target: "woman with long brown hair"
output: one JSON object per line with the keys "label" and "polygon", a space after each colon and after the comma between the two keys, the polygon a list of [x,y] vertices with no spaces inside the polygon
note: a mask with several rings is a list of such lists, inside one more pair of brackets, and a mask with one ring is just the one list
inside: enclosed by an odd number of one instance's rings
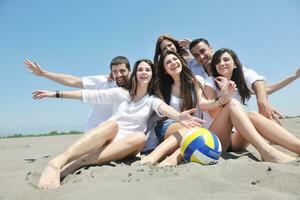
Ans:
{"label": "woman with long brown hair", "polygon": [[130,156],[136,155],[143,147],[146,141],[145,133],[147,121],[153,111],[162,116],[166,116],[181,123],[183,126],[192,127],[198,125],[201,120],[191,116],[189,111],[180,113],[157,98],[152,95],[154,88],[153,82],[155,75],[155,71],[154,66],[150,60],[142,59],[136,62],[135,66],[128,85],[123,87],[104,90],[59,91],[55,92],[40,90],[33,92],[35,99],[41,99],[46,97],[53,98],[59,98],[77,99],[92,103],[112,102],[115,112],[111,118],[85,134],[68,147],[65,151],[50,160],[47,166],[44,170],[39,181],[39,187],[47,189],[55,188],[60,186],[60,180],[61,170],[67,168],[70,172],[70,169],[74,170],[80,167],[99,164],[110,161],[117,160]]}

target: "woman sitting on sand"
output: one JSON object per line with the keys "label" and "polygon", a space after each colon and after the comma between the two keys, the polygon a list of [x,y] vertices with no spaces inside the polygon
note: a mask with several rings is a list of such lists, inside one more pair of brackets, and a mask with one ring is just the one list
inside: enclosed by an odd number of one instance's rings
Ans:
{"label": "woman sitting on sand", "polygon": [[[267,143],[262,136],[269,135],[269,141],[277,141],[282,140],[282,137],[286,137],[285,141],[289,139],[294,141],[289,143],[292,147],[294,151],[299,153],[300,148],[297,147],[298,140],[291,134],[278,125],[260,115],[258,116],[264,118],[265,127],[262,130],[259,123],[252,123],[239,102],[231,96],[236,90],[234,82],[230,81],[223,77],[218,77],[216,80],[220,86],[220,93],[209,100],[206,100],[203,94],[202,88],[196,83],[194,85],[200,109],[203,111],[213,111],[218,110],[219,112],[211,123],[204,124],[205,127],[217,134],[221,142],[223,151],[224,152],[231,150],[238,151],[244,148],[246,144],[246,141],[254,146],[259,152],[261,154],[262,160],[272,162],[288,162],[296,159],[279,151]],[[142,159],[142,163],[149,162],[153,163],[159,161],[171,152],[173,154],[160,163],[161,166],[170,165],[176,165],[183,159],[178,148],[182,138],[179,136],[186,131],[181,129],[168,136],[152,153]],[[167,52],[167,54],[161,56],[158,67],[158,79],[166,80],[169,75],[173,81],[171,82],[172,86],[168,93],[172,93],[177,90],[176,83],[182,83],[184,77],[180,75],[182,73],[182,69],[188,69],[184,60],[177,53],[171,52]],[[232,134],[232,129],[233,125],[239,132],[239,134]],[[157,87],[159,88],[166,87],[165,85]],[[183,105],[182,99],[178,99]],[[280,128],[280,134],[276,133]],[[288,146],[282,143],[279,143],[281,145]],[[277,130],[273,130],[275,126]]]}
{"label": "woman sitting on sand", "polygon": [[62,153],[50,160],[47,166],[44,170],[39,181],[39,187],[47,189],[55,188],[60,186],[60,176],[62,168],[73,169],[78,169],[79,167],[99,164],[110,161],[118,160],[126,157],[135,155],[141,150],[145,143],[146,139],[144,133],[147,121],[152,112],[154,111],[161,116],[166,116],[177,121],[187,127],[200,126],[203,121],[189,114],[195,111],[193,109],[180,113],[157,98],[151,95],[153,92],[153,80],[155,76],[155,68],[151,61],[146,59],[141,59],[136,62],[128,85],[121,88],[116,88],[105,90],[83,90],[75,91],[53,92],[40,90],[33,92],[33,98],[40,99],[47,97],[53,98],[58,97],[72,99],[77,99],[96,104],[100,102],[112,102],[116,111],[114,115],[108,120],[85,134],[72,144]]}
{"label": "woman sitting on sand", "polygon": [[[235,52],[227,48],[223,48],[215,52],[212,59],[211,66],[211,70],[214,77],[209,77],[206,81],[204,88],[205,96],[209,99],[213,99],[217,98],[220,94],[220,88],[216,82],[214,81],[216,77],[224,77],[228,80],[234,81],[237,86],[237,90],[232,94],[232,97],[240,102],[240,103],[245,104],[245,101],[250,98],[250,92],[246,85],[244,77],[242,71],[242,65],[237,56]],[[285,129],[277,124],[261,115],[256,112],[249,112],[248,115],[249,118],[256,129],[263,137],[273,143],[277,144],[298,154],[300,154],[300,140],[290,133]],[[231,145],[232,150],[240,150],[246,147],[247,143],[246,138],[241,137],[241,133],[235,133],[231,139],[235,141]],[[214,117],[220,112],[220,109],[216,109],[209,112],[210,115],[206,115],[207,117],[207,121],[211,121],[211,116]]]}

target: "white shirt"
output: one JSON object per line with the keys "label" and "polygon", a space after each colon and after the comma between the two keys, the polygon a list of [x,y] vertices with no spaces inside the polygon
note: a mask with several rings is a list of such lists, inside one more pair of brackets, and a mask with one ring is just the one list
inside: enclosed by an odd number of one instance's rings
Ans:
{"label": "white shirt", "polygon": [[[245,81],[249,90],[252,92],[250,93],[254,93],[252,86],[253,83],[259,80],[264,80],[265,82],[265,78],[262,76],[258,74],[253,70],[248,68],[245,66],[243,66],[243,70]],[[198,75],[202,77],[205,80],[209,77],[205,70],[203,69],[205,68],[194,59],[190,59],[188,60],[187,61],[188,67],[190,68],[194,75]]]}
{"label": "white shirt", "polygon": [[[252,86],[253,83],[259,80],[264,80],[264,77],[259,75],[254,71],[245,67],[243,67],[243,71],[245,79],[246,84],[249,90],[254,93]],[[217,88],[214,81],[214,77],[210,76],[205,81],[205,85],[204,83],[205,88],[207,86],[211,88],[216,92],[217,96],[220,96],[220,92]],[[214,119],[212,118],[211,117],[208,112],[204,112],[203,115],[204,120],[208,121],[207,122],[204,126],[206,127],[204,128],[209,128]],[[237,100],[242,104],[242,99],[238,90],[237,90],[232,94],[232,98],[236,99]]]}
{"label": "white shirt", "polygon": [[109,119],[117,122],[119,127],[119,131],[115,139],[122,139],[127,135],[131,134],[135,132],[145,132],[147,128],[147,121],[153,112],[154,111],[161,116],[161,115],[158,111],[159,106],[164,102],[157,97],[147,95],[145,96],[137,102],[133,102],[130,97],[128,91],[121,88],[111,88],[113,89],[101,90],[82,90],[82,96],[83,102],[87,102],[95,104],[106,102],[112,103],[113,107],[113,115]]}
{"label": "white shirt", "polygon": [[259,80],[265,81],[265,78],[262,76],[258,74],[253,70],[248,68],[245,66],[243,66],[243,71],[246,84],[248,88],[251,92],[251,93],[255,93],[254,92],[252,88],[253,83]]}
{"label": "white shirt", "polygon": [[[97,126],[111,117],[112,113],[112,108],[111,104],[107,104],[107,102],[104,103],[94,104],[91,105],[91,109],[84,128],[85,132],[88,131]],[[114,87],[118,87],[115,81],[108,81],[108,76],[102,75],[98,76],[88,76],[82,77],[83,88],[86,89],[96,90],[114,88]]]}
{"label": "white shirt", "polygon": [[[146,152],[146,151],[154,149],[155,147],[159,145],[160,142],[155,133],[154,126],[155,128],[156,122],[160,119],[157,115],[153,114],[148,121],[148,125],[147,123],[148,129],[147,134],[148,138],[147,142],[142,152]],[[175,109],[179,112],[180,112],[180,107],[182,99],[173,95],[171,95],[170,103],[169,105]],[[202,113],[197,104],[197,110],[194,114],[194,116],[201,118],[203,117],[203,113]],[[204,80],[202,76],[196,75],[197,80],[202,84],[202,87],[204,84]]]}
{"label": "white shirt", "polygon": [[208,76],[206,72],[205,71],[203,66],[199,64],[198,63],[193,57],[192,59],[188,59],[187,62],[188,66],[193,73],[194,75],[198,75],[202,77],[205,80]]}

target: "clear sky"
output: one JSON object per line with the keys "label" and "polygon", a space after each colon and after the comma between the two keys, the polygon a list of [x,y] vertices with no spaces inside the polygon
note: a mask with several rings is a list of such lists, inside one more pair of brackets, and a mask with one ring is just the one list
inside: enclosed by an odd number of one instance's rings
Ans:
{"label": "clear sky", "polygon": [[[89,106],[74,100],[64,100],[52,99],[36,101],[31,98],[31,92],[37,89],[58,90],[69,90],[73,88],[64,87],[48,80],[34,76],[25,69],[23,62],[25,58],[32,59],[38,62],[46,69],[52,71],[72,74],[77,76],[107,74],[109,70],[109,64],[112,58],[118,55],[123,55],[129,58],[132,65],[139,58],[153,58],[156,39],[163,33],[170,33],[176,38],[197,38],[202,37],[208,39],[215,48],[228,47],[234,50],[238,55],[243,64],[255,70],[266,77],[268,83],[273,83],[293,73],[300,64],[300,0],[256,0],[248,1],[232,0],[222,1],[212,0],[208,1],[198,0],[185,1],[179,0],[132,0],[128,1],[118,0],[103,1],[89,0],[25,0],[0,0],[0,56],[1,64],[0,134],[29,133],[39,133],[54,130],[60,131],[81,130],[89,111]],[[285,115],[300,115],[300,96],[299,92],[300,80],[269,97],[272,105]],[[255,96],[249,103],[249,109],[256,109]]]}

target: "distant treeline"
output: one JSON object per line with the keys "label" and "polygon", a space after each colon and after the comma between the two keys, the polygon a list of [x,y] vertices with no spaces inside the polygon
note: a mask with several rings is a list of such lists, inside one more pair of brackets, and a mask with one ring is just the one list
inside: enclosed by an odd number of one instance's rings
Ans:
{"label": "distant treeline", "polygon": [[6,136],[0,136],[0,138],[13,138],[28,137],[32,137],[49,136],[56,136],[63,135],[78,134],[82,134],[84,133],[80,131],[76,131],[62,132],[52,131],[48,133],[36,134],[25,134],[27,135],[21,134],[17,134]]}
{"label": "distant treeline", "polygon": [[284,118],[300,118],[300,114],[299,116],[284,116]]}

